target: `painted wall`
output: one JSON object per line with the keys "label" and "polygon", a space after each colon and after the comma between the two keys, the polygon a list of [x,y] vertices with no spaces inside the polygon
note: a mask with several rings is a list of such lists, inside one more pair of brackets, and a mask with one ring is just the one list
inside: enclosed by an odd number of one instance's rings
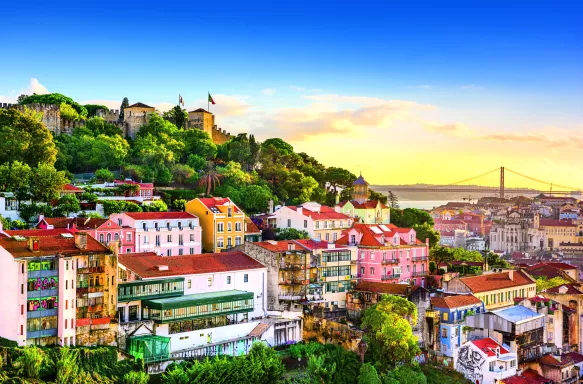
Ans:
{"label": "painted wall", "polygon": [[[0,336],[12,340],[17,341],[20,346],[25,345],[26,339],[26,287],[23,286],[27,280],[27,269],[24,262],[20,263],[15,261],[11,254],[0,246],[0,271],[2,271],[2,278],[0,278],[0,292],[3,292],[0,296],[0,306],[2,309],[0,312]],[[22,269],[24,266],[24,273]],[[23,331],[21,333],[21,326]]]}

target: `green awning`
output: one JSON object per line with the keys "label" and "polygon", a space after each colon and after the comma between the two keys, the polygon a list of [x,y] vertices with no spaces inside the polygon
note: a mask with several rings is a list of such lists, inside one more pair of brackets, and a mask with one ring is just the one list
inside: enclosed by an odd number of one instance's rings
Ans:
{"label": "green awning", "polygon": [[190,307],[208,304],[214,304],[237,301],[238,300],[252,300],[254,296],[253,292],[242,291],[238,290],[228,290],[230,291],[225,291],[187,295],[178,297],[158,299],[142,300],[142,306],[147,308],[163,310]]}
{"label": "green awning", "polygon": [[182,282],[185,280],[184,277],[178,277],[176,278],[155,279],[149,280],[138,280],[130,282],[122,282],[118,284],[119,287],[123,287],[140,286],[152,284],[165,283]]}

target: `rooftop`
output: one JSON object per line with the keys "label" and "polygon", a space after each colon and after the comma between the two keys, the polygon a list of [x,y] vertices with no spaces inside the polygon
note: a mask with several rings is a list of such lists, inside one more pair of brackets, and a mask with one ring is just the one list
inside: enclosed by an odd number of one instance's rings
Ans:
{"label": "rooftop", "polygon": [[482,338],[484,339],[474,340],[470,342],[479,349],[489,357],[493,357],[496,356],[496,348],[499,348],[500,352],[500,355],[507,354],[510,352],[501,345],[491,338]]}
{"label": "rooftop", "polygon": [[140,108],[154,108],[152,107],[140,102],[138,102],[124,108],[124,109],[137,107]]}
{"label": "rooftop", "polygon": [[535,371],[529,368],[520,374],[503,379],[503,384],[551,384],[554,382],[549,379],[542,376]]}
{"label": "rooftop", "polygon": [[254,293],[250,292],[238,290],[225,290],[227,291],[209,292],[179,296],[178,297],[155,299],[148,299],[143,301],[143,305],[149,308],[159,309],[163,310],[177,308],[184,308],[188,306],[192,306],[225,302],[248,299],[246,300],[253,299]]}
{"label": "rooftop", "polygon": [[190,213],[186,212],[125,212],[126,215],[136,220],[160,220],[183,219],[197,219],[198,217]]}
{"label": "rooftop", "polygon": [[499,310],[493,311],[491,312],[508,321],[514,323],[518,323],[546,316],[544,314],[540,314],[524,306],[520,305],[515,305],[515,306]]}
{"label": "rooftop", "polygon": [[211,197],[209,198],[198,198],[199,201],[206,207],[214,213],[221,213],[216,206],[220,206],[231,205],[234,209],[232,210],[236,213],[240,213],[242,212],[228,197],[222,198],[224,197]]}
{"label": "rooftop", "polygon": [[406,296],[407,296],[409,293],[421,288],[418,286],[411,286],[404,284],[385,283],[373,282],[360,282],[351,290],[355,291],[368,292]]}
{"label": "rooftop", "polygon": [[[242,252],[231,252],[200,254],[196,255],[170,256],[159,256],[152,252],[144,253],[128,253],[119,255],[119,263],[134,272],[142,278],[152,278],[170,276],[178,276],[232,271],[265,268],[265,266]],[[161,265],[168,268],[159,268]]]}
{"label": "rooftop", "polygon": [[[10,253],[14,258],[27,257],[53,256],[57,254],[68,255],[72,256],[77,255],[85,255],[89,253],[102,253],[111,254],[111,251],[88,234],[85,249],[78,248],[75,244],[75,235],[70,231],[62,229],[38,230],[22,230],[8,231],[6,232],[13,237],[4,237],[0,238],[0,246]],[[29,242],[27,237],[37,237],[39,241],[38,250],[34,250],[29,249]]]}
{"label": "rooftop", "polygon": [[534,282],[525,272],[519,271],[505,271],[507,272],[485,274],[477,276],[459,278],[463,283],[471,289],[472,293],[477,293],[500,289],[523,286],[530,284],[534,284]]}
{"label": "rooftop", "polygon": [[481,305],[482,301],[473,295],[452,295],[454,296],[440,297],[432,297],[431,302],[432,306],[438,308],[447,308],[449,309],[474,305]]}

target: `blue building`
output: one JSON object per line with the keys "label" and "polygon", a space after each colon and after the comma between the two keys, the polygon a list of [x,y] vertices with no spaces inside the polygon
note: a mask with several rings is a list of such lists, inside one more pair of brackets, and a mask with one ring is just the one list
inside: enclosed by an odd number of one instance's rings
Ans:
{"label": "blue building", "polygon": [[439,334],[440,338],[441,352],[446,356],[453,358],[455,350],[467,340],[462,340],[464,322],[465,316],[485,312],[485,306],[483,302],[472,294],[468,295],[461,295],[442,297],[435,297],[431,298],[432,309],[439,312],[440,322]]}

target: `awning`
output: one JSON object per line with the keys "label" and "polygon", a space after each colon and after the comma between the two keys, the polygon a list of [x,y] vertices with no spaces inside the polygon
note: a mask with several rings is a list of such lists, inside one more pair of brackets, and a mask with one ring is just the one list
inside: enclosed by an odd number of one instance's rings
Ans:
{"label": "awning", "polygon": [[142,306],[144,307],[161,310],[190,307],[208,304],[214,304],[237,301],[240,300],[252,300],[254,297],[254,293],[245,291],[235,290],[230,290],[228,291],[224,291],[187,295],[172,298],[154,299],[142,300]]}

